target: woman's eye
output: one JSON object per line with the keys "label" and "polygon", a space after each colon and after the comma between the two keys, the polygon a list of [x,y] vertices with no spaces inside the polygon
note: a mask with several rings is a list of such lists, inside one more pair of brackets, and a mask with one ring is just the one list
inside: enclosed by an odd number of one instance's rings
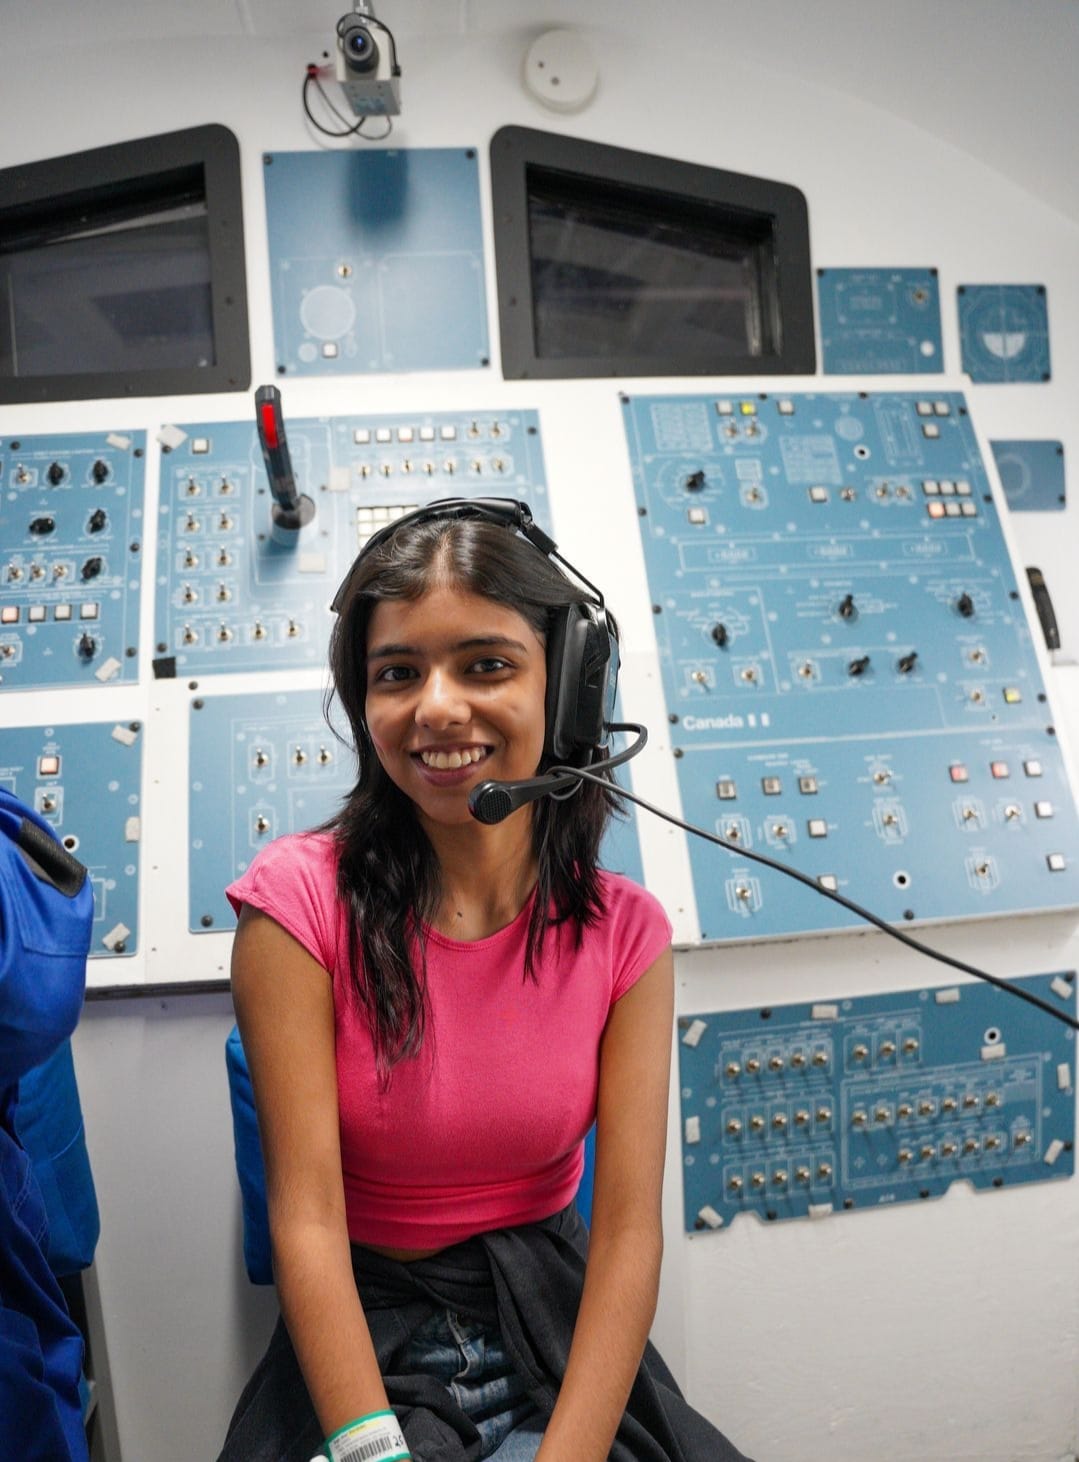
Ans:
{"label": "woman's eye", "polygon": [[375,682],[395,684],[405,682],[412,677],[414,673],[409,666],[397,665],[389,665],[380,670],[375,677]]}
{"label": "woman's eye", "polygon": [[489,656],[474,662],[472,668],[474,672],[483,673],[491,673],[510,668],[508,661],[496,656]]}

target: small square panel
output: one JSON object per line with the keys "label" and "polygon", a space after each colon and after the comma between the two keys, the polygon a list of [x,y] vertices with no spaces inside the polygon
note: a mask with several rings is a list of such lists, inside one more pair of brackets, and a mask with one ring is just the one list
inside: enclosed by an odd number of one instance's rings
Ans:
{"label": "small square panel", "polygon": [[976,383],[1049,381],[1051,374],[1046,290],[1043,285],[959,285],[958,304],[963,371]]}
{"label": "small square panel", "polygon": [[1029,512],[1062,511],[1066,504],[1065,452],[1063,442],[1056,440],[999,440],[990,443],[1007,502],[1012,510]]}
{"label": "small square panel", "polygon": [[[291,377],[478,368],[489,360],[478,158],[475,148],[409,148],[278,152],[268,156],[263,170],[277,373]],[[347,259],[362,261],[362,267],[342,269]]]}
{"label": "small square panel", "polygon": [[777,777],[771,776],[763,777],[761,782],[762,790],[765,795],[774,796],[780,795],[782,791],[782,785],[781,780]]}
{"label": "small square panel", "polygon": [[[860,269],[837,268],[818,271],[818,298],[825,374],[913,374],[943,370],[938,277],[933,269]],[[926,401],[927,415],[933,415],[933,403]]]}

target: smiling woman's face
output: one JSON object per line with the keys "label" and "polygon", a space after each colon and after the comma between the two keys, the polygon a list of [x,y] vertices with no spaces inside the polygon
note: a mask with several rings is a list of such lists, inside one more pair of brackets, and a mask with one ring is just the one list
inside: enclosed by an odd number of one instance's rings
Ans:
{"label": "smiling woman's face", "polygon": [[471,822],[467,794],[482,781],[522,779],[536,774],[543,748],[546,677],[545,646],[523,616],[504,605],[449,585],[436,585],[416,600],[381,600],[375,607],[368,622],[366,719],[375,752],[388,776],[412,800],[421,819],[441,823]]}

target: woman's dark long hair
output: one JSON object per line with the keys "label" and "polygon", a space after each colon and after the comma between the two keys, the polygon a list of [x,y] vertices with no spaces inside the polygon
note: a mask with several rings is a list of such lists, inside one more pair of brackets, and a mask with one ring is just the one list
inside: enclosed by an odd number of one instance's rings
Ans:
{"label": "woman's dark long hair", "polygon": [[[350,913],[349,970],[351,989],[370,1022],[381,1078],[398,1061],[416,1053],[424,1040],[427,1011],[425,929],[436,916],[442,890],[439,863],[411,803],[386,774],[373,748],[365,716],[367,632],[374,606],[383,599],[416,600],[434,585],[449,584],[518,612],[545,643],[556,610],[590,598],[535,547],[503,526],[476,519],[434,519],[394,535],[359,561],[331,636],[329,656],[333,685],[327,700],[338,698],[348,718],[358,762],[358,779],[340,812],[325,825],[338,844],[338,892]],[[611,813],[622,810],[612,781],[611,788],[585,783],[567,800],[540,799],[532,808],[532,837],[539,871],[528,931],[524,976],[531,978],[551,923],[572,927],[575,941],[604,910],[598,873],[598,850]]]}

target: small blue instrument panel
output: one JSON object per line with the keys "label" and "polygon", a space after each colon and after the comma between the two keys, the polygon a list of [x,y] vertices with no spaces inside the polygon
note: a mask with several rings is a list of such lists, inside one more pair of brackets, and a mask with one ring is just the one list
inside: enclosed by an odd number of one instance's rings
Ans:
{"label": "small blue instrument panel", "polygon": [[1046,288],[1041,285],[961,285],[958,289],[959,323],[963,371],[976,383],[1045,382],[1051,378],[1050,348]]}
{"label": "small blue instrument panel", "polygon": [[818,893],[738,855],[755,849],[896,922],[969,918],[1074,906],[1079,902],[1079,824],[1014,572],[962,394],[862,393],[745,396],[644,396],[625,399],[624,414],[678,778],[686,817],[727,840],[733,854],[688,840],[702,940],[750,939],[851,926],[856,916]]}
{"label": "small blue instrument panel", "polygon": [[137,949],[141,816],[142,725],[137,721],[6,728],[0,741],[0,784],[33,808],[50,824],[63,845],[87,867],[93,885],[94,907],[90,957],[133,955]]}
{"label": "small blue instrument panel", "polygon": [[0,690],[130,682],[138,679],[139,594],[142,559],[145,432],[23,436],[0,441],[0,667]]}
{"label": "small blue instrument panel", "polygon": [[341,375],[478,368],[489,363],[478,160],[475,149],[378,149],[367,151],[284,152],[264,155],[264,175],[273,293],[274,332],[279,375]]}
{"label": "small blue instrument panel", "polygon": [[528,500],[537,522],[549,528],[549,508],[536,412],[513,410],[288,421],[288,437],[297,487],[315,503],[315,518],[284,545],[271,534],[271,499],[254,421],[187,425],[177,446],[162,457],[155,611],[155,674],[162,676],[260,671],[324,666],[332,616],[328,609],[339,583],[360,548],[377,529],[415,507],[448,496],[506,496]]}
{"label": "small blue instrument panel", "polygon": [[[687,1232],[721,1228],[745,1212],[776,1221],[938,1197],[959,1178],[982,1190],[1068,1178],[1074,1173],[1075,1091],[1075,1032],[1037,1008],[986,984],[965,984],[834,1001],[686,1015],[678,1018],[685,1222]],[[1074,1017],[1076,1010],[1074,973],[1021,977],[1013,982]]]}
{"label": "small blue instrument panel", "polygon": [[824,372],[828,374],[904,374],[939,373],[943,366],[938,274],[935,269],[869,269],[833,268],[818,270],[817,284]]}
{"label": "small blue instrument panel", "polygon": [[1062,511],[1066,505],[1066,482],[1064,444],[1057,440],[1005,440],[990,442],[1008,506],[1013,512]]}

